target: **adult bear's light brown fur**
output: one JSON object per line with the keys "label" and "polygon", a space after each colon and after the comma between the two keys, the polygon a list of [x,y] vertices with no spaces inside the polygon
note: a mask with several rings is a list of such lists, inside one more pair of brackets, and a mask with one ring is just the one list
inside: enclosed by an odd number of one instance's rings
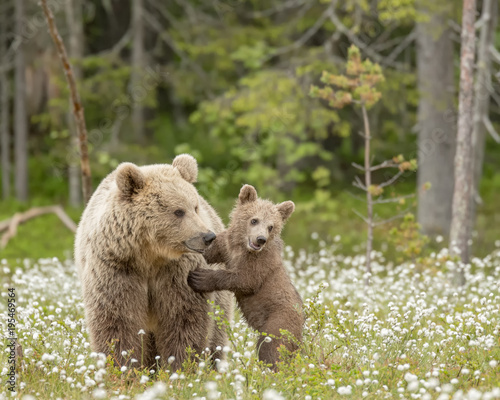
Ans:
{"label": "adult bear's light brown fur", "polygon": [[[130,163],[123,163],[101,183],[91,198],[83,215],[76,234],[75,256],[82,284],[86,317],[92,351],[110,354],[110,343],[115,341],[115,355],[121,365],[131,356],[123,357],[121,351],[133,351],[132,356],[145,366],[155,365],[155,355],[160,355],[160,363],[166,366],[169,356],[176,357],[171,368],[178,369],[186,356],[186,347],[190,346],[199,354],[207,347],[225,346],[227,339],[225,333],[219,330],[207,314],[210,310],[206,300],[215,300],[231,319],[232,313],[232,294],[228,292],[213,294],[198,294],[187,285],[187,274],[196,268],[208,266],[201,253],[213,239],[213,232],[218,233],[225,228],[213,209],[197,192],[192,184],[197,178],[197,161],[189,155],[179,155],[171,165],[164,164],[139,167]],[[218,351],[214,358],[222,358],[222,352]],[[138,333],[141,329],[146,332],[142,338]]]}
{"label": "adult bear's light brown fur", "polygon": [[[261,335],[258,341],[259,359],[275,367],[279,357],[278,347],[283,344],[291,351],[295,351],[302,338],[304,319],[302,311],[302,300],[293,285],[283,265],[281,257],[282,245],[280,233],[285,222],[294,210],[294,203],[289,201],[276,205],[269,201],[258,198],[256,190],[251,185],[244,185],[240,192],[238,201],[231,215],[231,222],[227,230],[217,236],[214,242],[204,254],[208,263],[225,262],[228,270],[217,270],[197,269],[189,274],[188,281],[193,290],[203,293],[212,291],[229,290],[234,292],[238,303],[247,322],[253,329],[278,337],[270,342],[265,342],[265,336]],[[288,340],[279,333],[281,329],[286,330],[292,334],[296,340]]]}

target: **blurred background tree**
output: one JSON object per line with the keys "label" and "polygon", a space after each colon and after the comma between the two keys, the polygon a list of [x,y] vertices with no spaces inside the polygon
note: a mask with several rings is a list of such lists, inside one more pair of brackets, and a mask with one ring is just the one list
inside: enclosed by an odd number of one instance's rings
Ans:
{"label": "blurred background tree", "polygon": [[[288,244],[309,246],[312,231],[324,238],[341,234],[344,246],[355,249],[365,241],[359,234],[364,224],[350,211],[361,206],[351,185],[355,172],[350,164],[363,162],[362,116],[356,108],[335,109],[308,96],[310,84],[319,84],[322,70],[339,73],[351,44],[357,45],[363,57],[381,65],[386,80],[379,86],[383,97],[370,111],[373,164],[401,154],[407,159],[418,158],[419,172],[405,171],[398,194],[417,192],[419,201],[411,204],[424,233],[447,236],[450,227],[456,130],[460,44],[461,2],[457,0],[345,0],[233,0],[206,2],[191,0],[160,1],[156,0],[55,0],[51,2],[59,29],[80,75],[80,91],[86,112],[94,186],[122,160],[143,164],[169,162],[179,152],[191,152],[201,164],[198,188],[225,218],[242,184],[250,183],[276,202],[290,197],[297,203],[297,214],[286,232]],[[68,123],[68,90],[37,1],[0,0],[0,16],[15,15],[0,23],[0,119],[3,201],[0,205],[0,220],[31,206],[61,203],[76,221],[83,209],[75,191],[77,157],[72,125]],[[500,151],[497,132],[500,119],[499,53],[500,33],[496,23],[497,0],[478,1],[477,15],[489,14],[488,32],[484,34],[482,82],[487,82],[478,120],[476,151],[484,150],[484,167],[478,167],[476,202],[475,249],[479,252],[490,251],[500,231],[500,215],[495,208],[500,199]],[[72,237],[51,215],[25,226],[0,255],[7,257],[58,255],[72,247]],[[379,209],[380,219],[398,213],[393,203]],[[390,226],[375,229],[375,242],[382,243]],[[385,181],[382,172],[373,179]]]}

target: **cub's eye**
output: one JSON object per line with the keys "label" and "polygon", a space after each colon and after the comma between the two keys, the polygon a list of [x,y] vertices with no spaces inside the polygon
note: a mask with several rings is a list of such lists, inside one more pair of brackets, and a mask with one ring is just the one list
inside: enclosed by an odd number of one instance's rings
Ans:
{"label": "cub's eye", "polygon": [[195,209],[195,213],[198,213],[198,206],[196,206]]}
{"label": "cub's eye", "polygon": [[270,232],[273,230],[273,226],[269,226],[268,229],[269,233]]}
{"label": "cub's eye", "polygon": [[180,209],[177,210],[173,213],[178,217],[183,217],[185,215],[185,211]]}
{"label": "cub's eye", "polygon": [[258,220],[257,219],[253,219],[250,221],[252,225],[256,225],[258,222]]}

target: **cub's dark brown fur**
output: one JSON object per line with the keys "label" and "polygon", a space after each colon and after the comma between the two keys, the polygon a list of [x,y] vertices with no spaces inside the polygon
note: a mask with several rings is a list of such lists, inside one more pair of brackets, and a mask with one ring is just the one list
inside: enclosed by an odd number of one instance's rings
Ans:
{"label": "cub's dark brown fur", "polygon": [[[255,188],[249,185],[244,185],[240,192],[238,201],[231,215],[231,223],[227,230],[217,236],[214,242],[203,254],[208,263],[226,263],[227,270],[210,270],[198,268],[189,274],[188,283],[197,292],[207,292],[225,290],[234,292],[239,306],[249,325],[260,332],[277,336],[270,342],[266,342],[264,333],[260,336],[257,346],[259,350],[259,359],[274,366],[279,359],[278,347],[283,344],[289,351],[297,350],[297,342],[301,342],[304,319],[302,312],[302,300],[292,283],[284,267],[281,257],[282,244],[280,233],[285,222],[294,210],[294,202],[288,201],[276,205],[269,201],[258,198]],[[287,329],[297,340],[287,340],[279,331]]]}

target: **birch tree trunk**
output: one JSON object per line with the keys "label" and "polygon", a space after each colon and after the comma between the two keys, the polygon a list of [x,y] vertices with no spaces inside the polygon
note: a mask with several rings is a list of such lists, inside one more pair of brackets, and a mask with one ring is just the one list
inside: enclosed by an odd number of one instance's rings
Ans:
{"label": "birch tree trunk", "polygon": [[135,135],[139,143],[144,143],[145,139],[144,122],[144,115],[143,102],[145,94],[145,90],[141,85],[141,80],[144,69],[144,45],[143,0],[132,0],[132,27],[133,39],[131,61],[132,70],[129,90],[132,101],[132,122]]}
{"label": "birch tree trunk", "polygon": [[16,198],[20,201],[28,201],[28,130],[26,104],[26,78],[25,73],[26,71],[23,39],[23,25],[25,21],[24,0],[15,0],[15,26],[16,36],[21,42],[16,52],[15,59],[15,101],[14,105],[15,161],[15,182]]}
{"label": "birch tree trunk", "polygon": [[[69,104],[69,109],[67,115],[68,126],[70,130],[71,150],[68,161],[69,204],[74,207],[81,205],[82,199],[80,177],[81,179],[80,162],[79,157],[76,156],[78,153],[79,140],[73,113],[72,112],[72,104],[70,99]],[[66,18],[69,35],[69,54],[70,58],[80,60],[83,58],[83,42],[84,38],[83,31],[83,21],[81,0],[66,0]],[[73,65],[73,71],[76,82],[81,82],[82,76],[81,68],[77,65]]]}
{"label": "birch tree trunk", "polygon": [[494,44],[494,34],[496,29],[498,16],[498,0],[484,0],[481,19],[482,23],[478,48],[477,71],[474,93],[475,102],[474,104],[473,133],[472,140],[474,151],[474,167],[472,199],[471,224],[471,229],[473,229],[475,221],[477,204],[479,200],[479,185],[482,174],[485,148],[486,134],[484,120],[488,118],[488,114],[490,103],[490,90],[492,89],[491,74],[491,54],[488,48]]}
{"label": "birch tree trunk", "polygon": [[[457,149],[455,159],[455,186],[453,198],[452,219],[450,234],[450,249],[452,254],[459,254],[463,264],[469,261],[469,242],[471,230],[471,213],[473,170],[473,150],[472,146],[473,116],[474,72],[475,40],[475,22],[476,0],[463,0],[463,7],[462,31],[461,40],[460,85],[457,142]],[[457,269],[456,282],[462,286],[465,282],[464,269]]]}
{"label": "birch tree trunk", "polygon": [[[2,182],[2,195],[5,200],[10,196],[11,165],[10,158],[10,148],[9,125],[9,82],[6,70],[2,69],[0,72],[0,134]],[[7,20],[6,13],[0,13],[0,57],[4,57],[7,52]]]}
{"label": "birch tree trunk", "polygon": [[[453,44],[448,26],[448,14],[445,1],[438,1],[432,10],[425,8],[420,3],[420,12],[425,14],[425,20],[417,23],[417,76],[420,95],[418,111],[418,211],[418,221],[421,225],[424,232],[431,235],[441,234],[447,236],[449,232],[452,211],[451,206],[453,194],[453,162],[455,151],[455,142],[456,128],[454,118],[454,65]],[[432,187],[428,190],[423,190],[424,185],[429,182]],[[422,3],[428,4],[428,0],[418,0]]]}

